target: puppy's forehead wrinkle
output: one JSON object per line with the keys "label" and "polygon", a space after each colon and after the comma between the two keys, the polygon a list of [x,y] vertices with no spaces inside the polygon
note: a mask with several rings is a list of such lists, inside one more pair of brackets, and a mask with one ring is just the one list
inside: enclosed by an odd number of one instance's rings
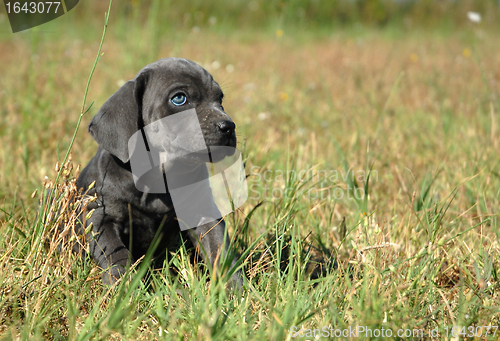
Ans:
{"label": "puppy's forehead wrinkle", "polygon": [[221,90],[218,84],[209,72],[199,65],[189,60],[181,58],[165,58],[148,65],[141,70],[139,74],[153,70],[156,72],[150,72],[150,75],[159,80],[168,84],[177,81],[182,81],[186,79],[199,86],[203,86],[211,92],[215,90]]}

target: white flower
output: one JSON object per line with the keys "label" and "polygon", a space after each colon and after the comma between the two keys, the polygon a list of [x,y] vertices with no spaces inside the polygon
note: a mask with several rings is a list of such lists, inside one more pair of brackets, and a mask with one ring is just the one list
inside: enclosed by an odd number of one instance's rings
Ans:
{"label": "white flower", "polygon": [[262,112],[258,114],[258,119],[262,121],[265,120],[269,117],[269,113],[267,112]]}
{"label": "white flower", "polygon": [[476,23],[480,23],[482,19],[481,14],[476,12],[470,11],[468,13],[467,11],[467,16],[470,21]]}
{"label": "white flower", "polygon": [[220,62],[216,60],[212,62],[211,67],[212,69],[217,70],[220,66]]}

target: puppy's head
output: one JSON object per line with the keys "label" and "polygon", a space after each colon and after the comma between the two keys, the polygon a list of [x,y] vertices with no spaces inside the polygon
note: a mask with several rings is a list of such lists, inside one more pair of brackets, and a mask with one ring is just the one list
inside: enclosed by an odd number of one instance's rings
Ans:
{"label": "puppy's head", "polygon": [[[147,66],[140,71],[136,78],[127,82],[113,95],[104,104],[92,120],[89,126],[89,131],[98,144],[125,163],[129,161],[128,142],[131,136],[139,130],[152,123],[172,115],[179,114],[190,109],[195,109],[204,139],[210,153],[210,160],[215,162],[231,154],[236,144],[235,125],[222,106],[223,94],[218,84],[208,72],[197,64],[186,59],[172,58],[165,58]],[[218,147],[233,147],[231,148],[216,148]]]}

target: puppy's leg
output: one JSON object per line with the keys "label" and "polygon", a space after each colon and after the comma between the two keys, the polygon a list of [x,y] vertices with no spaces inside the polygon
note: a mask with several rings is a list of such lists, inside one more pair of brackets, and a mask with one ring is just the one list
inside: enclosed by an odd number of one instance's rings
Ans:
{"label": "puppy's leg", "polygon": [[110,219],[106,219],[105,215],[101,212],[95,212],[91,219],[94,225],[93,230],[93,236],[90,236],[90,240],[89,244],[91,256],[100,267],[106,270],[102,277],[104,284],[109,285],[113,284],[126,272],[125,268],[128,262],[133,260],[129,251],[123,242],[121,237],[118,233],[118,229],[114,225],[116,224]]}
{"label": "puppy's leg", "polygon": [[[230,239],[226,229],[224,220],[222,219],[214,225],[214,223],[210,223],[199,226],[199,227],[188,230],[189,237],[197,250],[199,249],[203,259],[206,263],[213,267],[218,266],[225,257],[230,247]],[[243,283],[242,275],[240,269],[232,275],[230,286],[232,287],[241,288]],[[236,266],[236,258],[234,258],[231,263],[231,267]]]}

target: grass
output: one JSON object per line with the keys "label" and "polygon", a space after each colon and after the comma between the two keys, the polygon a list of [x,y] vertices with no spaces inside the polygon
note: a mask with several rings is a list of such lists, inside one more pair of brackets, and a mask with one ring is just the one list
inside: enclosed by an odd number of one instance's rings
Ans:
{"label": "grass", "polygon": [[[498,34],[487,26],[464,24],[453,30],[417,29],[400,32],[393,27],[298,30],[279,22],[278,14],[261,28],[230,29],[229,23],[199,26],[199,30],[170,24],[163,28],[161,16],[145,8],[132,10],[130,17],[120,16],[127,10],[115,2],[98,64],[89,87],[88,99],[96,104],[80,119],[85,127],[99,107],[124,81],[130,79],[146,64],[166,56],[182,56],[205,65],[226,92],[224,106],[236,123],[239,145],[245,159],[250,198],[240,211],[226,218],[248,279],[244,293],[234,294],[224,290],[224,273],[213,273],[191,262],[194,251],[184,246],[160,269],[148,269],[147,258],[131,277],[112,290],[102,285],[99,269],[68,251],[57,252],[57,245],[69,241],[51,233],[55,218],[36,214],[41,193],[57,176],[53,166],[59,161],[62,178],[55,192],[61,206],[77,195],[73,186],[78,166],[87,164],[97,147],[85,128],[77,131],[70,161],[63,161],[82,110],[82,98],[99,44],[103,20],[104,9],[81,4],[76,8],[77,18],[68,16],[26,32],[0,36],[0,166],[0,338],[5,339],[291,339],[302,327],[304,338],[313,339],[314,329],[325,332],[356,328],[391,331],[394,340],[399,330],[410,330],[415,339],[450,339],[458,332],[500,325],[499,269],[500,141]],[[71,226],[73,210],[67,209],[67,226]],[[488,339],[496,339],[491,328]],[[432,333],[438,327],[440,338]]]}

